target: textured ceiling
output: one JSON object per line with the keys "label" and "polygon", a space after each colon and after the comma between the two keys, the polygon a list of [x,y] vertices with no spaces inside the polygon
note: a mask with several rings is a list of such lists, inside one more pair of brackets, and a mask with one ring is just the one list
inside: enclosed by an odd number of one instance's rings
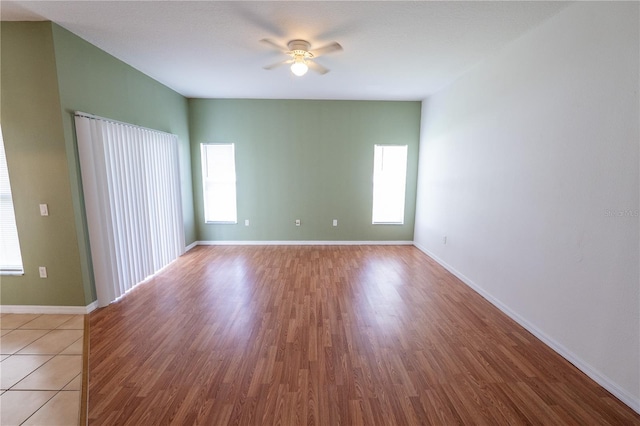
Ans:
{"label": "textured ceiling", "polygon": [[[561,2],[519,2],[351,1],[250,2],[240,1],[11,1],[1,0],[0,11],[2,20],[51,20],[187,97],[224,98],[421,100],[450,83],[464,72],[568,5]],[[263,38],[270,38],[283,45],[295,38],[307,39],[315,48],[336,40],[345,50],[316,60],[332,71],[323,76],[310,72],[302,77],[294,77],[286,66],[268,72],[261,67],[286,58],[258,41]]]}

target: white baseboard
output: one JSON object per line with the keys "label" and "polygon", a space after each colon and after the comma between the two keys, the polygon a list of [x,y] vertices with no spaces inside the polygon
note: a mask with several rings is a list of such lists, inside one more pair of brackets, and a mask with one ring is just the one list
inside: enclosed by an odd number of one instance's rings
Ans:
{"label": "white baseboard", "polygon": [[99,307],[98,305],[98,301],[97,300],[86,306],[87,314],[90,313]]}
{"label": "white baseboard", "polygon": [[616,397],[635,411],[640,414],[640,400],[618,385],[571,351],[539,329],[533,324],[512,310],[506,305],[479,286],[470,279],[419,244],[414,242],[414,246],[430,257],[500,310],[523,327],[564,358]]}
{"label": "white baseboard", "polygon": [[287,240],[285,241],[196,241],[197,245],[207,246],[208,245],[245,245],[258,246],[263,245],[267,246],[276,245],[291,246],[324,245],[414,245],[413,241],[307,241]]}
{"label": "white baseboard", "polygon": [[86,306],[57,306],[35,305],[0,305],[0,313],[29,314],[72,314],[81,315],[90,313],[98,307],[97,301],[95,301]]}
{"label": "white baseboard", "polygon": [[198,241],[194,241],[194,242],[185,247],[185,253],[192,249],[198,245]]}

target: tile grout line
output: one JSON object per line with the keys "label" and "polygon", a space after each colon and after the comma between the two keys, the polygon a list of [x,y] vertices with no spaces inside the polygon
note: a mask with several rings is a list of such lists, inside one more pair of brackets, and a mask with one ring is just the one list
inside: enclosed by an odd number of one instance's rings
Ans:
{"label": "tile grout line", "polygon": [[[12,331],[17,330],[21,327],[36,319],[40,318],[43,314],[39,314],[39,315],[26,322],[21,324],[16,327],[10,328],[1,328],[1,324],[0,327],[0,329],[5,330],[10,330]],[[6,315],[23,315],[21,314],[3,314]]]}
{"label": "tile grout line", "polygon": [[74,376],[59,389],[13,389],[14,386],[16,386],[23,381],[33,374],[56,357],[59,356],[79,356],[77,355],[63,355],[57,354],[59,355],[55,355],[49,360],[23,378],[18,382],[14,384],[11,388],[7,389],[6,391],[18,392],[23,391],[37,392],[44,391],[52,391],[57,393],[63,391],[65,387],[69,385],[77,376],[83,373],[79,373]]}
{"label": "tile grout line", "polygon": [[[47,330],[47,332],[41,336],[30,342],[16,351],[12,354],[10,354],[10,356],[21,355],[50,355],[48,354],[19,354],[19,352],[23,350],[32,344],[45,337],[53,330],[51,329],[52,330]],[[17,331],[21,329],[15,329],[12,331]],[[41,329],[39,330],[43,331],[46,329]]]}
{"label": "tile grout line", "polygon": [[[57,395],[59,391],[57,392],[56,392],[40,406],[36,409],[22,422],[19,424],[21,425],[25,423],[43,407]],[[20,391],[12,391],[15,392],[22,392]]]}
{"label": "tile grout line", "polygon": [[[9,356],[18,355],[51,355],[55,356],[60,355],[74,355],[72,354],[61,354],[77,341],[83,337],[80,337],[72,342],[64,348],[59,352],[55,354],[45,353],[26,353],[20,354],[19,352],[23,350],[29,346],[46,337],[53,331],[76,331],[80,329],[65,329],[61,330],[55,329],[48,329],[46,333],[40,337],[34,340],[23,347],[22,347]],[[35,330],[39,330],[43,331],[44,329],[33,329]],[[84,330],[83,333],[84,336]]]}

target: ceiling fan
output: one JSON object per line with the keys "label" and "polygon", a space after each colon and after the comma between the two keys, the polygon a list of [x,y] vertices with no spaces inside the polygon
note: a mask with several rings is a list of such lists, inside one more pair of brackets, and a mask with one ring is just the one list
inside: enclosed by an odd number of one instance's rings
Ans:
{"label": "ceiling fan", "polygon": [[269,45],[291,57],[289,59],[282,61],[263,67],[265,70],[270,70],[286,64],[291,64],[291,70],[294,75],[299,76],[305,75],[309,68],[320,74],[326,74],[330,70],[318,64],[313,60],[320,56],[343,50],[341,45],[336,42],[333,42],[327,45],[312,51],[310,50],[311,44],[307,41],[298,39],[288,42],[287,47],[281,46],[269,39],[262,39],[261,42]]}

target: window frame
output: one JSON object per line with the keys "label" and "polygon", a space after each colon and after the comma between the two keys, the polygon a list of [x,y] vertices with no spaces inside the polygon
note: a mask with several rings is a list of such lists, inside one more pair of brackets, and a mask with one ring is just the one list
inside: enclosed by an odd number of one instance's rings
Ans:
{"label": "window frame", "polygon": [[[237,179],[236,166],[235,143],[201,143],[201,158],[203,202],[203,206],[204,224],[238,224],[237,198]],[[234,177],[233,181],[234,195],[234,206],[235,220],[231,221],[225,220],[207,220],[208,215],[207,212],[207,203],[208,205],[207,196],[207,160],[208,158],[206,150],[206,146],[231,146],[233,158],[233,171]],[[227,182],[231,184],[231,181]]]}

